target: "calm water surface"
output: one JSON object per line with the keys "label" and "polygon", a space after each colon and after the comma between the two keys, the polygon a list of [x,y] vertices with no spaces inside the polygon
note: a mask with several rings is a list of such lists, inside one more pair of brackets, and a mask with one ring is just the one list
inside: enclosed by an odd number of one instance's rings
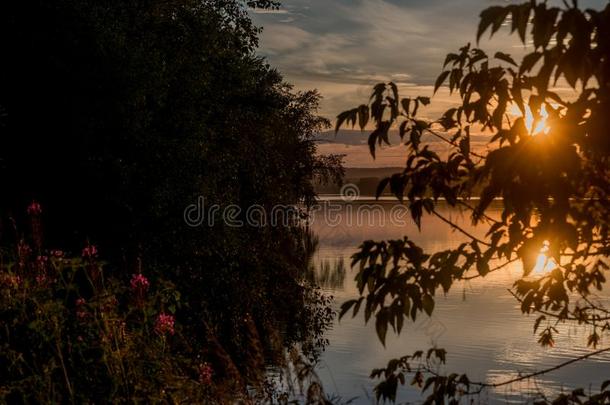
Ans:
{"label": "calm water surface", "polygon": [[[446,296],[437,296],[435,309],[431,319],[422,314],[416,323],[407,323],[399,337],[389,331],[385,349],[378,340],[372,323],[365,325],[361,314],[353,319],[348,316],[336,322],[327,335],[330,343],[317,370],[327,392],[339,396],[344,400],[353,399],[354,404],[375,404],[373,389],[374,383],[369,377],[371,369],[387,365],[387,360],[435,346],[448,350],[447,363],[441,370],[446,373],[466,372],[473,381],[500,382],[512,377],[550,367],[590,351],[586,346],[586,330],[580,327],[568,326],[560,327],[555,348],[545,349],[539,346],[533,327],[536,316],[522,315],[517,302],[507,290],[522,273],[519,263],[484,278],[453,286]],[[335,297],[334,305],[337,310],[344,301],[359,296],[354,280],[355,272],[349,268],[350,258],[362,241],[368,239],[379,240],[401,238],[405,235],[414,240],[428,252],[453,247],[465,239],[434,217],[426,217],[420,233],[411,220],[402,225],[390,223],[393,201],[376,202],[359,200],[333,208],[332,224],[328,224],[329,206],[322,204],[322,209],[314,213],[312,227],[321,241],[315,260],[318,277],[325,291]],[[606,354],[592,358],[531,380],[489,391],[474,399],[474,403],[523,403],[523,393],[536,391],[551,396],[575,387],[598,390],[602,381],[610,378],[610,355]],[[408,387],[399,388],[398,398],[400,403],[418,403],[423,401],[418,389]],[[457,220],[474,234],[483,235],[483,229],[473,229],[467,216],[445,207],[444,214]],[[382,207],[372,221],[360,216],[358,221],[358,205],[379,203]],[[336,263],[345,262],[345,271],[336,271]],[[499,211],[499,203],[493,207],[496,215]]]}

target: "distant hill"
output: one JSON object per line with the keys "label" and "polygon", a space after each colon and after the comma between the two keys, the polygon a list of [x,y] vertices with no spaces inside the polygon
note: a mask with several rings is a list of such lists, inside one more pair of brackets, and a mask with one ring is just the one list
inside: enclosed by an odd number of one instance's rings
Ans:
{"label": "distant hill", "polygon": [[[317,137],[317,141],[324,143],[331,143],[351,145],[368,145],[368,138],[371,131],[369,130],[362,131],[358,130],[339,130],[335,137],[335,131],[328,131],[320,133]],[[397,130],[393,130],[389,132],[389,139],[392,144],[399,144],[401,140]]]}
{"label": "distant hill", "polygon": [[[404,168],[396,167],[370,168],[349,168],[348,166],[343,180],[344,184],[350,183],[355,185],[359,188],[361,196],[374,196],[376,193],[377,186],[382,179],[392,175],[392,174],[401,172]],[[316,185],[316,191],[320,194],[339,194],[341,187],[338,185]],[[384,194],[390,195],[389,188]]]}
{"label": "distant hill", "polygon": [[[360,196],[367,197],[375,196],[378,184],[381,180],[394,174],[402,172],[405,168],[397,167],[367,168],[348,168],[345,169],[345,175],[343,179],[343,184],[353,184],[357,186],[360,192]],[[340,194],[341,186],[333,184],[323,185],[315,185],[316,192],[320,195],[326,195],[331,194],[336,195]],[[485,184],[477,186],[473,191],[473,196],[479,196]],[[387,196],[392,196],[388,186],[382,195]]]}
{"label": "distant hill", "polygon": [[[316,137],[318,148],[318,153],[343,155],[345,167],[352,168],[381,168],[404,167],[409,152],[395,129],[389,132],[390,145],[380,145],[374,159],[371,155],[368,144],[369,131],[349,130],[340,130],[335,137],[334,131],[323,132]],[[430,150],[436,152],[442,159],[446,159],[453,148],[446,142],[434,135],[427,133],[422,137],[422,142],[428,145]],[[471,150],[477,152],[483,152],[486,148],[490,138],[488,134],[471,135]],[[352,177],[369,177],[369,174],[359,174]],[[380,173],[375,173],[374,177],[378,177]],[[447,138],[451,134],[444,133]]]}
{"label": "distant hill", "polygon": [[366,178],[371,177],[382,178],[387,177],[395,173],[401,172],[405,169],[401,167],[392,167],[370,168],[346,168],[346,172],[345,179],[351,179]]}
{"label": "distant hill", "polygon": [[[362,159],[356,161],[352,160],[350,168],[350,162],[347,158],[347,165],[343,183],[352,183],[359,187],[361,196],[374,196],[380,180],[393,174],[401,172],[404,168],[396,165],[406,160],[406,148],[404,157],[397,157],[389,163],[385,161],[386,167],[358,167],[357,165],[367,161]],[[316,138],[320,145],[321,150],[323,144],[326,153],[344,153],[348,156],[358,154],[369,157],[368,146],[368,138],[371,130],[362,131],[358,130],[342,129],[335,135],[335,131],[327,131],[319,134]],[[431,143],[431,150],[436,151],[443,159],[450,147],[445,142],[431,134],[425,134],[421,141]],[[490,139],[488,135],[477,134],[479,135],[471,135],[471,150],[482,150]],[[340,194],[340,185],[316,185],[317,194]],[[397,130],[390,130],[389,138],[391,145],[400,145],[401,141]],[[390,195],[388,188],[384,194]]]}
{"label": "distant hill", "polygon": [[[368,138],[372,130],[361,131],[357,129],[342,129],[335,135],[334,130],[322,132],[315,138],[322,143],[331,143],[351,145],[368,145]],[[471,135],[471,141],[474,143],[485,143],[489,141],[490,136],[482,134]],[[391,144],[399,144],[401,141],[398,130],[389,130],[389,139]],[[444,143],[440,139],[430,134],[425,134],[422,139],[427,142],[440,143]]]}

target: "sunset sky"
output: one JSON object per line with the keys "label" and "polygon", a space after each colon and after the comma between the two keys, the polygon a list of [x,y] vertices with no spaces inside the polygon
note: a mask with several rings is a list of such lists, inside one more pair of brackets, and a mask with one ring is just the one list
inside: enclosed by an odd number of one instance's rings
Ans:
{"label": "sunset sky", "polygon": [[[431,96],[434,82],[441,70],[445,55],[470,42],[474,43],[479,14],[482,9],[497,4],[507,4],[511,1],[500,0],[284,0],[279,11],[254,12],[254,22],[263,28],[259,52],[284,74],[285,78],[299,89],[318,89],[323,97],[321,114],[333,120],[338,113],[367,101],[373,85],[381,81],[393,81],[400,84],[402,95]],[[322,145],[320,151],[347,153],[347,166],[403,166],[403,155],[397,150],[392,150],[391,156],[380,154],[376,161],[372,160],[365,144],[360,147],[338,143],[334,145]],[[499,50],[511,54],[518,62],[525,51],[517,36],[508,36],[508,30],[502,30],[490,42],[485,35],[479,46],[492,54]],[[456,101],[441,89],[432,100],[432,104],[421,112],[424,118],[436,118]],[[580,1],[581,7],[604,4],[604,0]],[[560,2],[550,1],[554,5]]]}

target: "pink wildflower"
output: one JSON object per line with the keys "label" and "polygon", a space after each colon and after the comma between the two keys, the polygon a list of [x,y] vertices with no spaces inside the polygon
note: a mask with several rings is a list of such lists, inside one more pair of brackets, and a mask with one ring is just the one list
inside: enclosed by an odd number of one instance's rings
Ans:
{"label": "pink wildflower", "polygon": [[199,382],[204,385],[210,385],[212,381],[213,371],[213,370],[210,364],[206,362],[205,362],[199,365]]}
{"label": "pink wildflower", "polygon": [[38,256],[36,260],[36,264],[39,269],[44,270],[48,261],[48,257],[46,256]]}
{"label": "pink wildflower", "polygon": [[82,253],[82,257],[87,258],[94,258],[96,257],[98,253],[97,249],[95,245],[89,245],[83,249]]}
{"label": "pink wildflower", "polygon": [[175,319],[173,315],[169,314],[162,313],[159,314],[154,327],[156,333],[160,335],[168,334],[173,336],[174,332],[174,327]]}
{"label": "pink wildflower", "polygon": [[85,307],[86,301],[84,298],[78,298],[75,303],[76,305],[76,315],[77,319],[82,320],[86,319],[88,315],[88,314]]}
{"label": "pink wildflower", "polygon": [[31,253],[32,251],[31,247],[22,240],[20,240],[17,246],[17,252],[19,260],[19,261],[20,268],[21,267],[25,266],[26,261],[28,257]]}
{"label": "pink wildflower", "polygon": [[47,284],[47,280],[48,281],[46,276],[43,272],[43,274],[40,274],[35,277],[37,283],[41,285],[43,285]]}
{"label": "pink wildflower", "polygon": [[144,293],[148,290],[149,286],[149,282],[147,278],[141,274],[133,274],[130,283],[131,288],[134,292],[139,293]]}
{"label": "pink wildflower", "polygon": [[50,252],[53,257],[58,258],[62,258],[64,256],[64,252],[60,250],[53,250]]}
{"label": "pink wildflower", "polygon": [[28,206],[27,211],[27,212],[29,215],[36,216],[40,215],[42,213],[42,209],[40,204],[38,202],[34,201]]}

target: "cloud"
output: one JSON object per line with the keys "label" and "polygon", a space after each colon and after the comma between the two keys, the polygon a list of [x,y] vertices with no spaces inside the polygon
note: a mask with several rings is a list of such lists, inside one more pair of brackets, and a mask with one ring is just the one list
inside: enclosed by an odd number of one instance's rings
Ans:
{"label": "cloud", "polygon": [[297,50],[308,44],[315,39],[314,34],[308,32],[298,27],[284,24],[270,24],[264,28],[263,33],[264,48],[267,55],[272,56],[278,54],[282,54],[291,51]]}
{"label": "cloud", "polygon": [[252,9],[252,13],[257,14],[288,14],[289,12],[288,10],[284,9],[267,9],[257,8],[253,10]]}
{"label": "cloud", "polygon": [[[474,40],[480,11],[491,4],[489,0],[292,0],[286,2],[282,13],[253,13],[254,22],[263,27],[259,53],[264,56],[298,89],[318,89],[322,96],[321,114],[333,120],[339,112],[367,102],[374,83],[392,81],[398,84],[403,96],[432,96],[434,80],[440,74],[445,55]],[[433,98],[432,104],[421,111],[424,117],[435,118],[457,102],[457,97],[449,95],[444,88]],[[512,53],[518,61],[524,49],[511,47],[519,42],[516,37],[508,38],[505,29],[491,41],[484,42],[487,48]]]}

